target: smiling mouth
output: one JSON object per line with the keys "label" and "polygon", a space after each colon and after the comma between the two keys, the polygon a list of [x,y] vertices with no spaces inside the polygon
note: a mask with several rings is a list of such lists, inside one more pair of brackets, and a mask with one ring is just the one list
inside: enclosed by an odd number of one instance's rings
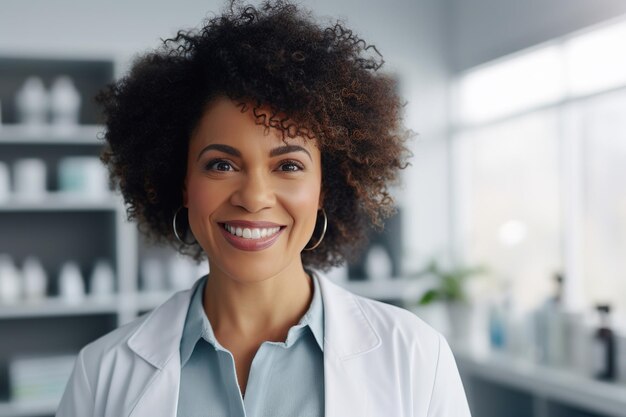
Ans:
{"label": "smiling mouth", "polygon": [[260,228],[249,227],[233,226],[229,225],[225,223],[220,223],[220,226],[230,234],[237,237],[244,239],[253,240],[262,240],[270,238],[280,232],[280,230],[285,228],[285,226],[280,226]]}

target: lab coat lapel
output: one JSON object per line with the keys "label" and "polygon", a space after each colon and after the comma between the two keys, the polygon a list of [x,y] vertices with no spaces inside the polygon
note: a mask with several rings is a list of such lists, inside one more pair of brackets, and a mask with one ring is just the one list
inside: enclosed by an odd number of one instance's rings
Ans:
{"label": "lab coat lapel", "polygon": [[171,297],[168,301],[153,311],[136,333],[129,339],[128,345],[139,357],[148,362],[151,366],[149,373],[145,379],[146,384],[139,397],[135,402],[135,406],[125,414],[131,417],[175,416],[177,412],[178,397],[180,382],[180,357],[179,348],[187,312],[192,292],[202,280],[198,279],[192,289],[180,292]]}
{"label": "lab coat lapel", "polygon": [[[367,382],[357,377],[367,365],[365,354],[379,347],[381,343],[381,339],[368,320],[357,300],[356,296],[333,282],[318,271],[314,271],[319,280],[324,309],[324,371],[325,417],[343,417],[350,416],[369,417],[369,402],[371,398],[367,390]],[[133,408],[123,415],[135,417],[176,416],[180,382],[180,366],[179,347],[191,294],[201,280],[198,280],[192,289],[178,293],[165,303],[152,312],[150,316],[128,342],[128,346],[140,357],[151,365],[150,375],[146,375],[146,384]]]}
{"label": "lab coat lapel", "polygon": [[343,417],[350,416],[369,417],[371,408],[369,404],[371,397],[368,393],[366,380],[362,380],[357,376],[363,374],[362,369],[367,366],[365,354],[379,347],[381,343],[381,339],[368,320],[357,300],[356,296],[328,279],[321,273],[315,272],[318,276],[324,305],[325,327],[324,363],[325,401],[325,417]]}

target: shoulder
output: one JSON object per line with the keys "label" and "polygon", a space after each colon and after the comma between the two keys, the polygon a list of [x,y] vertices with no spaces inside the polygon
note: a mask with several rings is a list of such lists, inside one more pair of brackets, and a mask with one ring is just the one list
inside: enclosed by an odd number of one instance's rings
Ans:
{"label": "shoulder", "polygon": [[320,278],[320,282],[326,293],[325,301],[344,306],[339,309],[346,317],[352,317],[352,320],[358,320],[353,325],[364,325],[360,328],[366,332],[373,331],[380,345],[396,350],[401,349],[405,351],[409,350],[414,351],[418,350],[428,355],[436,355],[443,336],[436,330],[411,311],[404,308],[359,295],[333,281],[322,273],[314,271]]}
{"label": "shoulder", "polygon": [[129,349],[127,342],[146,321],[151,314],[146,314],[102,336],[83,347],[80,352],[85,368],[93,371],[100,366],[104,358],[112,354],[118,354]]}
{"label": "shoulder", "polygon": [[372,325],[382,338],[392,337],[397,338],[411,345],[417,344],[430,346],[438,349],[442,336],[440,332],[435,329],[412,312],[406,309],[380,301],[361,296],[354,294],[355,299]]}
{"label": "shoulder", "polygon": [[[102,368],[128,358],[134,357],[133,351],[137,352],[138,347],[151,346],[150,349],[160,355],[164,355],[177,346],[176,338],[181,331],[187,311],[190,295],[193,289],[189,289],[177,292],[150,312],[104,335],[83,347],[80,353],[81,359],[85,365],[88,374],[92,373],[98,373]],[[147,354],[143,356],[151,356]]]}
{"label": "shoulder", "polygon": [[457,368],[455,359],[447,340],[442,334],[413,313],[405,309],[378,301],[355,295],[356,299],[372,326],[381,338],[381,351],[387,363],[394,363],[390,358],[400,357],[404,359],[397,362],[402,369],[397,369],[397,375],[407,375],[412,381],[413,409],[424,409],[425,415],[432,416],[440,416],[471,417],[462,382]]}

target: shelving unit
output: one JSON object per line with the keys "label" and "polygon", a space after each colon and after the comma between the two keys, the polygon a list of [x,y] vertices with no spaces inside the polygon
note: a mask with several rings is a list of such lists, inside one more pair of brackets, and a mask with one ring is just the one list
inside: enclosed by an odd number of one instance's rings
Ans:
{"label": "shelving unit", "polygon": [[100,299],[91,297],[87,297],[84,301],[76,304],[70,304],[56,297],[48,297],[40,301],[23,301],[15,305],[8,304],[0,305],[0,319],[18,318],[54,317],[80,315],[117,314],[119,309],[117,297],[113,297],[108,299]]}
{"label": "shelving unit", "polygon": [[[10,395],[9,366],[17,359],[77,354],[81,347],[138,315],[126,301],[136,288],[136,232],[134,226],[127,223],[121,197],[112,192],[93,199],[59,192],[58,175],[59,162],[66,157],[98,157],[102,146],[103,126],[98,125],[99,111],[91,97],[119,72],[117,60],[104,57],[76,58],[1,56],[0,61],[0,98],[2,105],[0,132],[0,160],[8,165],[12,178],[14,162],[23,158],[39,158],[46,166],[48,192],[35,200],[19,199],[12,193],[0,202],[0,254],[9,254],[19,269],[27,256],[37,256],[49,278],[47,297],[41,300],[0,304],[0,417],[52,416],[59,401],[13,401]],[[14,97],[29,75],[37,75],[47,88],[60,74],[70,76],[82,97],[78,126],[74,128],[61,128],[51,125],[44,125],[36,129],[20,124]],[[61,265],[68,260],[76,261],[84,278],[88,293],[84,299],[71,304],[58,296],[58,275]],[[107,298],[89,296],[89,276],[98,259],[107,259],[113,267],[116,279],[114,296]]]}
{"label": "shelving unit", "polygon": [[56,401],[44,401],[46,402],[30,403],[21,404],[23,403],[0,402],[0,416],[15,417],[25,417],[54,415],[57,406]]}
{"label": "shelving unit", "polygon": [[508,417],[626,417],[626,387],[623,383],[601,382],[569,370],[542,366],[503,353],[480,351],[461,345],[451,345],[466,388],[473,414],[483,417],[497,417],[506,415]]}

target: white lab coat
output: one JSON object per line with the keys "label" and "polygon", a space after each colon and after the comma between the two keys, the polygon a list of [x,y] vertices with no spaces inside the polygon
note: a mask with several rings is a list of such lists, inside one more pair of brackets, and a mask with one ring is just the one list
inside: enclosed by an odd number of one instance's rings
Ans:
{"label": "white lab coat", "polygon": [[[325,417],[470,417],[469,408],[453,355],[444,337],[408,310],[403,309],[353,294],[316,271],[319,278],[325,316],[324,361]],[[115,330],[86,346],[81,350],[57,412],[56,417],[176,417],[180,378],[179,345],[192,289],[177,293],[149,314]]]}

